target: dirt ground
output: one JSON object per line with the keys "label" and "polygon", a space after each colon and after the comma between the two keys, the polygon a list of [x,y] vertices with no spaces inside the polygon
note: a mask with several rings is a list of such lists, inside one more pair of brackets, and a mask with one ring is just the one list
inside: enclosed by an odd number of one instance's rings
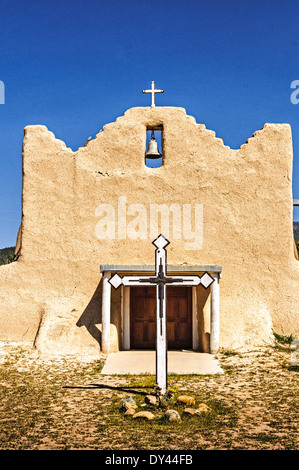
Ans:
{"label": "dirt ground", "polygon": [[[297,450],[299,446],[298,419],[298,400],[299,368],[291,360],[291,351],[289,347],[267,347],[245,352],[221,351],[217,357],[224,371],[222,375],[196,376],[169,376],[169,385],[177,388],[177,392],[165,407],[180,411],[181,419],[179,423],[169,423],[164,418],[165,409],[150,409],[156,415],[153,421],[137,420],[125,415],[121,409],[122,400],[130,394],[136,401],[140,410],[149,409],[144,403],[145,395],[154,392],[155,378],[151,376],[104,376],[100,374],[104,359],[93,361],[81,357],[51,358],[40,357],[37,352],[22,347],[3,343],[0,347],[0,391],[1,397],[0,420],[0,450],[155,450]],[[178,395],[189,395],[195,398],[197,404],[204,402],[210,407],[211,412],[201,417],[187,417],[176,401]]]}

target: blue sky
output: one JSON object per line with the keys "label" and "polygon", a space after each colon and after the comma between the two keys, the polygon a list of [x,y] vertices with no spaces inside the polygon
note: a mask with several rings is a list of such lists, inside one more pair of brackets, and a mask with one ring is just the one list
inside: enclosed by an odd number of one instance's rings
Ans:
{"label": "blue sky", "polygon": [[[155,80],[156,86],[166,91],[155,99],[158,106],[179,106],[222,138],[225,144],[236,149],[267,122],[288,122],[292,127],[294,151],[293,196],[299,199],[299,104],[291,103],[291,83],[299,78],[299,2],[295,0],[221,0],[159,0],[50,0],[0,0],[0,80],[5,84],[5,104],[0,104],[0,247],[14,246],[21,217],[22,159],[23,128],[29,124],[43,124],[74,150],[83,145],[90,135],[94,137],[104,124],[113,121],[130,107],[150,105],[150,97],[141,93],[142,89],[150,87],[151,80]],[[299,220],[299,207],[294,212],[294,220]]]}

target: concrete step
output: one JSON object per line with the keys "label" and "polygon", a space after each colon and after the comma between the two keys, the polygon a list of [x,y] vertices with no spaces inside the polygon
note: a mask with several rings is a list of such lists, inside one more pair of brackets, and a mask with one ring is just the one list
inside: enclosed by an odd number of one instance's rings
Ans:
{"label": "concrete step", "polygon": [[[111,353],[108,355],[103,368],[100,374],[107,375],[121,375],[125,374],[138,375],[147,373],[155,376],[155,351],[141,350],[130,350],[128,351],[122,351],[115,353]],[[168,373],[205,375],[208,374],[221,374],[223,372],[217,359],[211,354],[197,352],[186,350],[180,351],[168,351]]]}

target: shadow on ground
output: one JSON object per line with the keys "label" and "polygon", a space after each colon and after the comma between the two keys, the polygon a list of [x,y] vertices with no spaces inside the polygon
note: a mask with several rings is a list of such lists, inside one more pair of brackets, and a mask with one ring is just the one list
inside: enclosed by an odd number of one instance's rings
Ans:
{"label": "shadow on ground", "polygon": [[[136,394],[144,396],[148,395],[148,393],[146,392],[136,390],[136,387],[132,386],[120,387],[107,385],[105,384],[91,384],[88,386],[66,386],[62,388],[67,389],[89,390],[104,389],[105,389]],[[141,388],[152,389],[154,388],[151,386],[145,386]]]}

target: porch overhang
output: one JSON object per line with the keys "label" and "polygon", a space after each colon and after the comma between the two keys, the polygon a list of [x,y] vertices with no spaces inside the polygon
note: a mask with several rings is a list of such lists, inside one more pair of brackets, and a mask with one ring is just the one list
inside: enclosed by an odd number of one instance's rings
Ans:
{"label": "porch overhang", "polygon": [[[210,318],[210,353],[214,354],[218,351],[219,343],[219,282],[222,272],[222,267],[218,265],[167,265],[167,273],[186,273],[201,274],[208,272],[214,278],[214,282],[210,286],[211,311]],[[110,319],[111,297],[111,285],[109,281],[113,272],[117,272],[118,274],[155,273],[155,265],[100,265],[100,271],[103,279],[102,302],[102,352],[108,355],[110,347]],[[125,349],[130,349],[128,337],[125,339],[126,346]]]}
{"label": "porch overhang", "polygon": [[[201,273],[205,272],[217,274],[221,277],[222,267],[218,265],[167,265],[167,273]],[[100,272],[103,273],[107,272],[132,273],[155,273],[155,265],[100,265]]]}

